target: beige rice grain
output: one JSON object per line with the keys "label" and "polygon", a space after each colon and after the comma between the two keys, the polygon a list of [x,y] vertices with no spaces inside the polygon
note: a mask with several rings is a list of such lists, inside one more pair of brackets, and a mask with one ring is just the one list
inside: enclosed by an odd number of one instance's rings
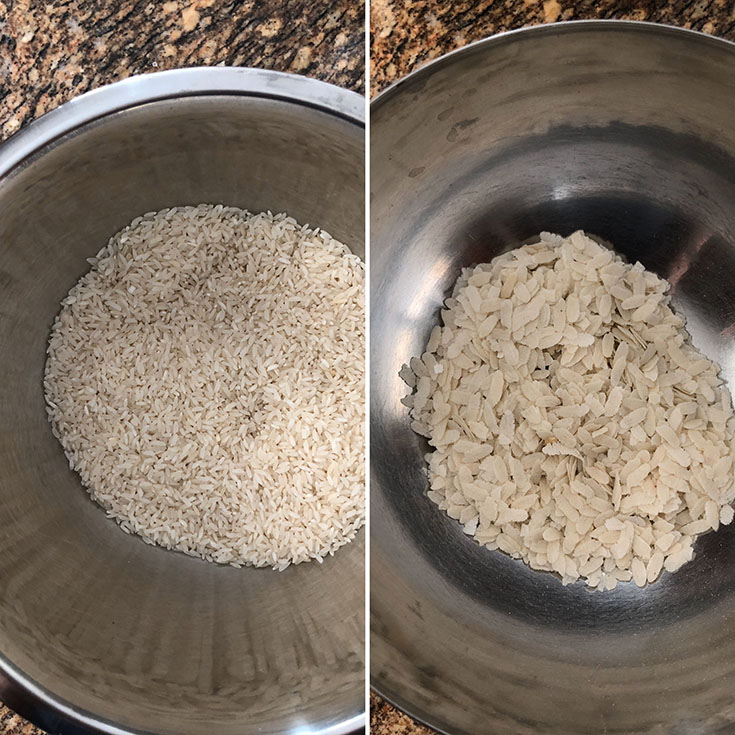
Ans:
{"label": "beige rice grain", "polygon": [[70,291],[52,328],[45,374],[45,392],[52,429],[92,497],[128,532],[137,533],[149,542],[222,563],[286,568],[289,564],[322,559],[353,538],[364,521],[364,269],[361,261],[325,232],[300,225],[284,214],[253,214],[231,207],[200,205],[146,214],[118,233],[90,262],[92,268]]}
{"label": "beige rice grain", "polygon": [[719,376],[720,368],[693,347],[682,318],[670,308],[667,283],[638,264],[630,265],[579,231],[567,238],[543,233],[538,241],[462,273],[442,313],[443,325],[434,328],[422,362],[435,366],[431,374],[401,372],[411,387],[421,374],[411,413],[415,427],[435,449],[428,459],[433,501],[452,515],[460,506],[468,520],[465,531],[487,546],[521,558],[533,568],[557,572],[565,585],[581,578],[594,587],[609,589],[630,578],[640,587],[657,579],[663,569],[673,573],[692,558],[695,537],[733,521],[735,421],[730,397]]}

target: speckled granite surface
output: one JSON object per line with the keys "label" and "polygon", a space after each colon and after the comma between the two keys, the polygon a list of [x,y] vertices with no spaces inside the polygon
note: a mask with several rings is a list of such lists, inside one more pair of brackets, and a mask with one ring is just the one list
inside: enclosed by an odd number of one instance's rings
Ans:
{"label": "speckled granite surface", "polygon": [[[448,52],[497,32],[548,22],[587,19],[623,19],[666,23],[694,29],[735,41],[735,3],[731,0],[457,0],[451,3],[440,0],[370,0],[371,49],[370,94],[374,95],[419,66]],[[435,735],[434,731],[418,724],[373,693],[371,697],[371,735]]]}
{"label": "speckled granite surface", "polygon": [[[364,94],[364,2],[358,0],[125,0],[0,0],[0,141],[29,122],[82,92],[136,74],[187,66],[220,65],[253,66],[308,75]],[[39,730],[0,704],[0,735],[45,735]]]}
{"label": "speckled granite surface", "polygon": [[370,4],[371,16],[371,94],[376,94],[389,84],[426,62],[452,50],[497,32],[547,22],[595,18],[641,20],[673,24],[706,32],[735,40],[735,4],[730,0],[459,0],[450,3],[442,0],[372,0]]}
{"label": "speckled granite surface", "polygon": [[0,732],[4,735],[45,735],[45,733],[32,725],[4,706],[0,705]]}
{"label": "speckled granite surface", "polygon": [[370,703],[370,735],[435,735],[434,731],[415,722],[408,716],[396,709],[375,694],[371,692]]}
{"label": "speckled granite surface", "polygon": [[6,138],[21,126],[81,92],[136,74],[179,67],[207,65],[243,65],[288,71],[318,78],[364,93],[364,5],[362,0],[116,0],[0,0],[0,139]]}

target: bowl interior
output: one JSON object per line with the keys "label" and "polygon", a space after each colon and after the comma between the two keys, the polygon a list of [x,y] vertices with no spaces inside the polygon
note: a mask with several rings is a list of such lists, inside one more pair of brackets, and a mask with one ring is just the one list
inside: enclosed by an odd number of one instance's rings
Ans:
{"label": "bowl interior", "polygon": [[379,98],[372,109],[371,310],[371,578],[373,685],[391,700],[439,729],[454,733],[711,733],[735,727],[735,527],[701,537],[693,563],[642,590],[630,582],[611,593],[590,592],[582,583],[564,588],[556,578],[480,546],[427,498],[423,455],[430,447],[412,432],[400,398],[408,392],[397,372],[411,356],[420,353],[461,268],[483,262],[546,231],[567,235],[581,228],[670,280],[675,304],[685,315],[695,344],[723,367],[723,377],[735,387],[735,207],[735,54],[732,46],[693,34],[643,24],[587,23],[523,31],[483,42],[425,68]]}
{"label": "bowl interior", "polygon": [[0,398],[0,529],[0,649],[4,657],[3,699],[50,730],[67,732],[238,733],[326,732],[364,711],[363,534],[322,564],[305,563],[277,574],[269,569],[234,569],[153,547],[120,531],[87,496],[46,422],[42,385],[46,341],[61,299],[88,267],[86,260],[138,214],[174,205],[220,202],[253,210],[286,211],[300,222],[320,226],[364,255],[363,130],[359,125],[318,109],[282,100],[231,95],[185,97],[139,105],[96,120],[45,146],[0,182],[0,368],[4,377]]}

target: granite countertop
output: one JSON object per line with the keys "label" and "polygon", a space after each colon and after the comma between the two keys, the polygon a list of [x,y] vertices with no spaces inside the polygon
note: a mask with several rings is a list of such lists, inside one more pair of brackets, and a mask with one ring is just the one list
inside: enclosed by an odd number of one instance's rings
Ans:
{"label": "granite countertop", "polygon": [[[457,0],[451,3],[438,0],[370,0],[371,60],[370,94],[374,96],[390,84],[425,63],[455,49],[498,32],[548,22],[587,19],[621,19],[667,23],[716,35],[735,41],[735,4],[728,0]],[[434,731],[415,722],[376,695],[371,694],[371,735],[435,735]]]}
{"label": "granite countertop", "polygon": [[5,139],[25,124],[82,92],[136,74],[180,67],[210,65],[254,66],[303,74],[364,93],[364,4],[359,0],[331,0],[322,3],[303,0],[122,0],[113,3],[107,0],[0,0],[0,140]]}
{"label": "granite countertop", "polygon": [[[324,3],[307,0],[165,0],[46,0],[0,0],[0,140],[4,140],[29,122],[82,92],[137,74],[180,67],[209,65],[250,66],[299,73],[364,93],[364,5],[361,0],[330,0]],[[0,704],[0,735],[41,735],[45,734]]]}

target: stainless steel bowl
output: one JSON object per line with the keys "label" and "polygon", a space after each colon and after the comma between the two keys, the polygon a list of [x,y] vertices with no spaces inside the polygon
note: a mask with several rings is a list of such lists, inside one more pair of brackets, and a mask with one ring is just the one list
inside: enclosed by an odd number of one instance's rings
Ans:
{"label": "stainless steel bowl", "polygon": [[588,22],[534,28],[491,38],[440,59],[399,82],[373,102],[371,136],[371,441],[372,681],[377,690],[400,707],[442,731],[475,735],[639,733],[686,735],[735,732],[735,526],[700,538],[693,562],[644,590],[625,584],[613,593],[590,592],[580,584],[564,588],[557,579],[479,546],[425,497],[424,446],[409,428],[398,369],[424,345],[441,303],[463,266],[483,262],[544,230],[567,234],[580,227],[599,236],[671,281],[676,304],[686,315],[696,344],[723,366],[725,377],[735,386],[735,46],[713,38],[667,27],[636,23]]}
{"label": "stainless steel bowl", "polygon": [[51,732],[180,735],[267,733],[347,733],[364,721],[363,535],[322,564],[307,563],[276,573],[268,569],[238,569],[209,563],[155,547],[121,532],[87,496],[75,473],[71,472],[45,418],[42,383],[46,341],[61,298],[88,267],[86,261],[110,236],[140,213],[173,205],[220,202],[254,210],[287,211],[301,222],[322,226],[362,255],[364,212],[364,118],[362,97],[314,80],[270,72],[242,69],[191,69],[134,78],[82,96],[47,115],[0,147],[0,524],[0,699]]}

